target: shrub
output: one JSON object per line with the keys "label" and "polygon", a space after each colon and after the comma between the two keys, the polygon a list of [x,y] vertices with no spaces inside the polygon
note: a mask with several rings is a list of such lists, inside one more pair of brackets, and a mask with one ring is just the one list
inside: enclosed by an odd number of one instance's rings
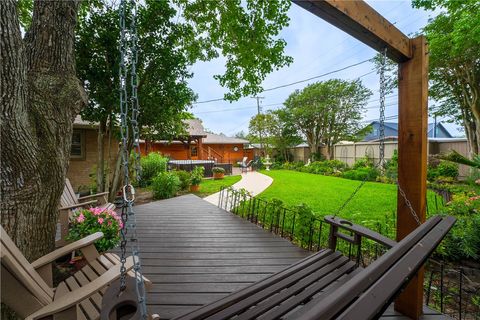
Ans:
{"label": "shrub", "polygon": [[140,186],[146,186],[152,184],[152,179],[162,172],[166,172],[167,168],[168,158],[164,157],[159,153],[155,152],[151,152],[146,156],[141,158],[140,162],[141,166],[141,179]]}
{"label": "shrub", "polygon": [[431,165],[429,164],[427,172],[427,179],[430,181],[434,181],[438,179],[446,178],[457,179],[458,175],[458,164],[453,163],[448,161],[440,161],[437,166]]}
{"label": "shrub", "polygon": [[174,171],[174,172],[178,177],[180,181],[180,189],[182,190],[187,190],[190,184],[191,174],[188,172],[184,170],[176,170],[178,171]]}
{"label": "shrub", "polygon": [[179,178],[175,172],[161,172],[152,180],[153,194],[154,199],[165,199],[173,197],[180,190],[181,182]]}
{"label": "shrub", "polygon": [[204,167],[202,166],[197,166],[192,170],[191,174],[191,178],[190,181],[191,185],[199,185],[202,181],[204,177]]}
{"label": "shrub", "polygon": [[443,256],[447,259],[456,261],[464,259],[469,259],[480,260],[480,232],[477,231],[480,230],[480,196],[471,196],[463,194],[464,195],[454,195],[453,200],[448,203],[446,207],[446,213],[455,216],[457,220],[451,231],[447,235],[437,250],[437,253]]}
{"label": "shrub", "polygon": [[387,161],[385,167],[385,174],[387,178],[393,181],[396,181],[398,177],[398,151],[395,149],[393,154],[390,160]]}
{"label": "shrub", "polygon": [[372,159],[366,156],[362,158],[361,158],[356,161],[352,167],[352,169],[367,168],[374,167],[374,164]]}
{"label": "shrub", "polygon": [[224,168],[220,167],[213,167],[212,170],[213,173],[221,173],[225,174],[225,172],[226,172]]}
{"label": "shrub", "polygon": [[368,167],[359,167],[361,168],[345,171],[342,175],[342,177],[347,179],[356,180],[361,180],[363,181],[365,179],[369,181],[376,181],[377,178],[379,174],[378,170],[376,168]]}
{"label": "shrub", "polygon": [[74,241],[79,240],[96,232],[103,232],[104,236],[95,242],[95,246],[99,252],[105,252],[117,246],[120,241],[120,231],[123,225],[120,217],[113,211],[95,207],[95,208],[75,210],[70,220],[69,233],[66,239]]}

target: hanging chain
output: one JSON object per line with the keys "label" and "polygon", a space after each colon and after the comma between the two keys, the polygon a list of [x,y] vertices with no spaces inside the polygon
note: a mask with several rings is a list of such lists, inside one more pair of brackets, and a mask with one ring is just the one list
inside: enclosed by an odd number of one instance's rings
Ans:
{"label": "hanging chain", "polygon": [[385,73],[386,63],[386,58],[387,50],[386,47],[381,55],[380,64],[380,93],[379,91],[380,99],[380,104],[379,127],[379,161],[378,165],[383,175],[385,166],[385,132],[384,128],[385,118],[385,107],[386,85]]}
{"label": "hanging chain", "polygon": [[[129,128],[130,123],[132,126],[132,134],[134,159],[137,180],[140,176],[139,162],[140,156],[138,118],[139,108],[137,92],[138,77],[136,72],[137,54],[137,40],[136,19],[137,9],[135,0],[130,0],[130,5],[128,9],[132,11],[130,26],[130,30],[127,30],[126,25],[127,0],[121,0],[119,9],[120,25],[120,64],[119,68],[120,94],[120,110],[122,150],[122,160],[124,171],[124,185],[122,191],[123,196],[122,217],[123,226],[121,230],[121,269],[120,286],[121,290],[125,290],[126,286],[126,267],[125,269],[127,236],[130,230],[130,235],[129,239],[131,246],[138,303],[142,319],[147,319],[146,296],[144,283],[140,263],[138,241],[136,231],[136,218],[133,208],[135,197],[135,190],[130,181],[129,176],[129,164],[130,156],[128,150]],[[128,99],[127,86],[128,69],[127,62],[130,64],[130,77],[131,92],[130,99]],[[129,111],[129,102],[131,107],[130,119],[128,119]]]}
{"label": "hanging chain", "polygon": [[[128,141],[129,132],[127,120],[128,114],[128,107],[126,83],[127,79],[127,48],[128,46],[126,36],[126,17],[125,19],[126,3],[122,0],[119,7],[120,25],[120,38],[119,51],[120,55],[119,70],[119,89],[120,111],[120,128],[122,149],[121,152],[122,162],[124,173],[124,182],[127,186],[129,183],[129,177],[128,173],[129,169],[128,162],[129,158],[127,145]],[[127,221],[127,207],[124,202],[122,207],[121,218],[123,227],[121,229],[121,242],[120,246],[121,250],[121,269],[120,286],[121,290],[124,290],[126,286],[126,270],[125,266],[126,258],[127,231],[125,228]]]}

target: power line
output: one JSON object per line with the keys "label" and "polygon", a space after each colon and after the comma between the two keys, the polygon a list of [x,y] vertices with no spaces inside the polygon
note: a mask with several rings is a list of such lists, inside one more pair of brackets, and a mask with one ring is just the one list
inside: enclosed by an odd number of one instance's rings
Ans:
{"label": "power line", "polygon": [[[286,87],[316,79],[330,75],[336,73],[352,68],[370,61],[373,59],[369,58],[360,62],[343,67],[339,69],[333,70],[316,76],[286,84],[277,86],[275,87],[264,89],[261,93],[275,90]],[[226,99],[222,98],[215,98],[217,99],[213,99],[201,101],[193,103],[194,104],[200,104],[219,101],[223,101]],[[368,73],[363,75],[359,77],[359,78],[371,73],[371,72]]]}

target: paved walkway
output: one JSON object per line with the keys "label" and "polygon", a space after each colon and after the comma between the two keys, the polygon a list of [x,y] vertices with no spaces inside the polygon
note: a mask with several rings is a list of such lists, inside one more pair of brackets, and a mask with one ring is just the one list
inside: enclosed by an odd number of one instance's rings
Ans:
{"label": "paved walkway", "polygon": [[[241,174],[242,178],[241,180],[232,186],[236,189],[245,189],[253,195],[257,195],[262,192],[272,184],[273,180],[272,178],[266,175],[253,171],[255,172],[249,172]],[[219,198],[220,192],[219,192],[206,197],[205,196],[204,200],[213,204],[218,205]]]}

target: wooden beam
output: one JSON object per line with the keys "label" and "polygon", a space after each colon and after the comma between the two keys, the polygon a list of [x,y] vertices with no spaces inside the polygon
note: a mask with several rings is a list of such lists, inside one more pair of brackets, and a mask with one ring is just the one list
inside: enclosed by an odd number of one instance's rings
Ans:
{"label": "wooden beam", "polygon": [[[428,51],[425,36],[421,36],[411,40],[412,46],[412,59],[399,65],[399,82],[398,86],[399,108],[398,165],[398,182],[421,222],[425,222],[426,204],[427,147],[428,108]],[[423,268],[410,282],[405,290],[396,301],[394,309],[413,319],[418,319],[422,313],[423,291]],[[397,241],[401,240],[419,226],[399,191],[397,198]]]}
{"label": "wooden beam", "polygon": [[331,0],[292,0],[293,2],[356,38],[376,50],[382,52],[386,47],[388,57],[397,62],[404,62],[411,58],[410,43],[410,39],[386,19],[366,3],[362,1],[355,0],[351,1]]}

